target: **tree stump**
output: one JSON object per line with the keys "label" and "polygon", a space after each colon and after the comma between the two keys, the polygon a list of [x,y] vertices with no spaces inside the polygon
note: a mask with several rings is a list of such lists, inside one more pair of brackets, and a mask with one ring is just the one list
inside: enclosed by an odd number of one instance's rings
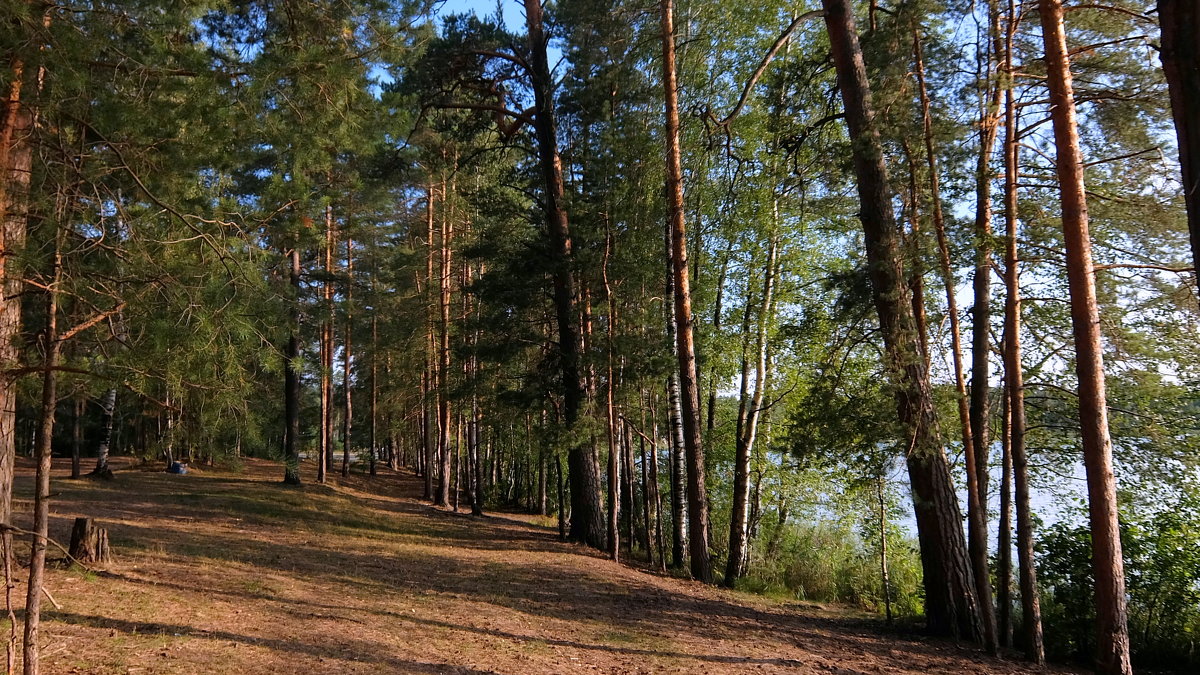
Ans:
{"label": "tree stump", "polygon": [[70,556],[81,563],[107,563],[111,561],[107,529],[96,526],[93,518],[75,518],[69,549]]}

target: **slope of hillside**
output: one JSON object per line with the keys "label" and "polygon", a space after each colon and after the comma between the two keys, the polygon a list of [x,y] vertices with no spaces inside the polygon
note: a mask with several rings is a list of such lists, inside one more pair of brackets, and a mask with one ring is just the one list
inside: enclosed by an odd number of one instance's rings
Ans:
{"label": "slope of hillside", "polygon": [[[1000,662],[954,644],[883,631],[878,622],[824,609],[721,590],[617,565],[583,548],[558,542],[553,532],[511,514],[476,518],[435,509],[417,500],[418,481],[409,474],[386,472],[372,480],[358,475],[329,486],[283,487],[276,464],[251,461],[243,472],[197,471],[183,477],[119,466],[115,481],[65,480],[65,465],[56,465],[52,536],[65,543],[74,516],[94,516],[109,528],[116,561],[90,572],[58,566],[49,573],[48,585],[61,610],[45,604],[43,671],[54,673],[702,673],[725,672],[872,673],[1025,673],[1019,662]],[[30,468],[22,464],[18,487],[18,525],[29,518]],[[22,600],[23,584],[13,594]]]}

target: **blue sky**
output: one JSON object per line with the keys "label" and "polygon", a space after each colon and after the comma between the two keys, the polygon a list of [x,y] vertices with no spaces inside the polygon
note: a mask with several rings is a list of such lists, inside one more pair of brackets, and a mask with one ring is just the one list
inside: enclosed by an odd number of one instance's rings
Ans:
{"label": "blue sky", "polygon": [[523,3],[518,0],[444,0],[436,12],[440,14],[449,14],[473,12],[481,16],[494,14],[498,3],[502,10],[505,21],[509,28],[520,27],[524,22],[524,16]]}

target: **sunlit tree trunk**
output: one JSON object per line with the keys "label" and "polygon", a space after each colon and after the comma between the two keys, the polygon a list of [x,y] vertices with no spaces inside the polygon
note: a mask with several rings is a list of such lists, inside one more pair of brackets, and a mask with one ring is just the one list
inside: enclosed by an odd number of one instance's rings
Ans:
{"label": "sunlit tree trunk", "polygon": [[[11,62],[8,83],[0,119],[0,237],[0,371],[8,371],[17,367],[20,359],[21,303],[24,287],[21,270],[17,268],[15,253],[24,247],[28,220],[28,196],[32,167],[32,152],[33,114],[24,100],[26,80],[30,77],[25,71],[25,64],[19,57]],[[17,391],[15,377],[0,372],[0,522],[11,523],[12,486],[15,456]],[[11,533],[2,533],[6,560],[11,548]]]}
{"label": "sunlit tree trunk", "polygon": [[[922,110],[924,139],[928,166],[934,226],[950,324],[952,356],[957,394],[957,403],[966,469],[966,483],[968,499],[968,552],[971,560],[976,595],[980,602],[981,625],[985,644],[993,654],[997,649],[992,602],[986,531],[986,491],[981,480],[979,445],[987,443],[985,429],[981,441],[977,435],[980,423],[977,395],[982,392],[985,417],[987,400],[986,381],[986,363],[983,367],[984,388],[979,390],[973,378],[969,398],[965,379],[960,325],[957,300],[957,286],[954,278],[940,192],[940,175],[933,138],[931,104],[926,86],[923,47],[919,35],[914,33],[915,68]],[[979,293],[988,293],[987,270],[981,277],[978,262],[980,255],[987,261],[987,254],[977,254],[973,335],[974,378],[979,376],[979,342],[981,334],[985,350],[987,346],[986,315],[986,299],[981,302]],[[977,204],[976,227],[990,228],[990,194],[987,187],[977,185]],[[985,124],[978,170],[987,170],[986,149],[994,145],[995,126],[994,120],[989,129]],[[984,325],[979,325],[981,308],[985,308]],[[981,474],[986,477],[986,465]],[[986,463],[986,450],[982,454]]]}
{"label": "sunlit tree trunk", "polygon": [[1011,86],[1014,72],[1013,49],[1018,14],[1016,0],[1009,0],[1005,45],[1005,66],[1010,84],[1005,93],[1005,221],[1006,225],[1005,258],[1006,297],[1005,301],[1004,368],[1009,420],[1009,449],[1012,459],[1017,542],[1019,584],[1022,606],[1022,625],[1026,657],[1036,664],[1044,664],[1044,644],[1040,611],[1040,590],[1037,583],[1034,556],[1034,540],[1025,438],[1026,427],[1021,346],[1021,302],[1018,248],[1018,194],[1019,168],[1018,161],[1019,127],[1015,94]]}
{"label": "sunlit tree trunk", "polygon": [[435,223],[434,219],[435,203],[435,194],[432,179],[427,187],[426,214],[426,253],[425,298],[426,345],[425,354],[426,368],[423,377],[423,429],[422,440],[424,499],[433,501],[434,489],[435,460],[437,441],[436,430],[438,390],[438,367],[434,294]]}
{"label": "sunlit tree trunk", "polygon": [[689,276],[679,129],[678,92],[675,58],[675,36],[673,10],[673,0],[660,0],[662,33],[663,69],[668,217],[671,234],[671,258],[674,278],[674,303],[682,426],[686,460],[690,566],[693,578],[706,583],[712,582],[712,568],[708,545],[709,520],[705,478],[705,461],[700,430],[698,386]]}
{"label": "sunlit tree trunk", "polygon": [[447,180],[442,178],[442,200],[443,206],[440,220],[438,277],[439,281],[439,313],[437,355],[439,377],[437,383],[438,405],[438,479],[435,492],[435,505],[450,506],[453,474],[453,444],[452,417],[449,397],[451,373],[450,366],[450,312],[452,297],[452,242],[454,231],[449,196],[452,192],[448,189]]}
{"label": "sunlit tree trunk", "polygon": [[346,272],[347,278],[345,296],[346,316],[344,329],[343,362],[344,416],[342,433],[343,437],[343,451],[341,473],[343,477],[349,476],[350,457],[352,442],[353,399],[351,381],[353,314],[351,304],[353,297],[353,264],[352,253],[353,241],[347,236],[346,245]]}
{"label": "sunlit tree trunk", "polygon": [[1081,436],[1087,480],[1095,589],[1097,642],[1096,667],[1101,675],[1131,674],[1123,557],[1119,533],[1116,491],[1107,413],[1105,378],[1084,179],[1084,167],[1079,143],[1072,77],[1066,43],[1062,0],[1040,0],[1039,4],[1056,152],[1056,165],[1062,208],[1062,218],[1074,340]]}
{"label": "sunlit tree trunk", "polygon": [[961,525],[961,513],[937,427],[932,390],[924,364],[907,291],[882,146],[875,124],[868,81],[848,0],[823,0],[827,28],[851,140],[872,293],[885,345],[886,363],[895,388],[899,417],[908,435],[907,462],[914,501],[926,593],[926,616],[929,629],[936,634],[953,634],[977,640],[981,635],[979,613],[974,590],[974,583]]}
{"label": "sunlit tree trunk", "polygon": [[773,234],[768,249],[768,257],[764,273],[762,300],[759,308],[755,352],[755,376],[752,395],[747,395],[747,371],[743,365],[743,379],[735,437],[735,466],[727,566],[723,584],[731,588],[745,572],[746,560],[748,554],[750,521],[749,514],[749,484],[750,462],[755,443],[765,389],[768,383],[768,330],[773,318],[773,303],[779,241]]}

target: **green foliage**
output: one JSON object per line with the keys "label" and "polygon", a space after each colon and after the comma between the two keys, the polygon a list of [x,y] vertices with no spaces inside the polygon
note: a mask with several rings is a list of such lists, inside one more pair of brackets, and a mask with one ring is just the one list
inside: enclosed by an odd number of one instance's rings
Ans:
{"label": "green foliage", "polygon": [[[1170,669],[1179,672],[1192,672],[1200,663],[1195,650],[1200,633],[1200,548],[1196,544],[1200,531],[1200,494],[1193,485],[1182,500],[1150,516],[1128,518],[1122,523],[1121,532],[1129,605],[1129,623],[1134,663],[1140,667]],[[1043,589],[1043,613],[1049,654],[1062,658],[1090,659],[1094,616],[1089,528],[1061,522],[1046,529],[1038,540],[1038,572]]]}

